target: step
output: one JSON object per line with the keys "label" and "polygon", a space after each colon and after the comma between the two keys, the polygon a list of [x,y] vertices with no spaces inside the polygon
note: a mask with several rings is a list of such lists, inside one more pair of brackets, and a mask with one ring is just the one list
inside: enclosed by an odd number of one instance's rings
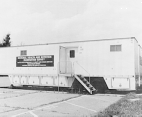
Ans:
{"label": "step", "polygon": [[85,79],[81,80],[84,82],[89,82]]}
{"label": "step", "polygon": [[86,82],[86,85],[89,86],[91,84],[88,82]]}
{"label": "step", "polygon": [[95,88],[93,87],[89,87],[89,89],[93,90]]}
{"label": "step", "polygon": [[78,75],[73,76],[81,83],[90,94],[92,94],[92,91],[88,88],[90,87],[87,87],[85,83],[82,81]]}
{"label": "step", "polygon": [[80,79],[85,79],[82,77],[80,77]]}
{"label": "step", "polygon": [[90,94],[93,94],[94,90],[95,91],[97,90],[90,84],[86,78],[81,75],[74,75],[74,76],[84,87]]}

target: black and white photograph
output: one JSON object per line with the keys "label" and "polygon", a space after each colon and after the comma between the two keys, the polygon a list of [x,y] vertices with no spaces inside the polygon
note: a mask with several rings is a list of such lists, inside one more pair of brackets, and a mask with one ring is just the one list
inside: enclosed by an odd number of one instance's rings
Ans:
{"label": "black and white photograph", "polygon": [[0,0],[0,117],[142,117],[142,0]]}

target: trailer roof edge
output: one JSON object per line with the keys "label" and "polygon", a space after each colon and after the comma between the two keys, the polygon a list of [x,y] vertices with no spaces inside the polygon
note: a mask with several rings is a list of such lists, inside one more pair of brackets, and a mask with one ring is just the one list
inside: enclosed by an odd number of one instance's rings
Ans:
{"label": "trailer roof edge", "polygon": [[57,44],[71,43],[74,43],[85,42],[98,41],[106,41],[113,40],[117,40],[130,39],[134,39],[138,42],[136,38],[134,37],[127,37],[125,38],[116,38],[106,39],[102,39],[92,40],[88,40],[78,41],[66,42],[62,42],[52,43],[48,43],[48,45]]}
{"label": "trailer roof edge", "polygon": [[[90,40],[77,41],[63,42],[52,43],[38,44],[25,45],[17,46],[9,46],[12,47],[19,47],[32,46],[46,45],[60,44],[71,43],[87,42],[96,41],[103,41],[116,40],[130,39],[134,39],[138,42],[136,38],[134,37],[128,37],[124,38],[118,38],[104,39]],[[0,47],[3,48],[9,48],[7,47]]]}

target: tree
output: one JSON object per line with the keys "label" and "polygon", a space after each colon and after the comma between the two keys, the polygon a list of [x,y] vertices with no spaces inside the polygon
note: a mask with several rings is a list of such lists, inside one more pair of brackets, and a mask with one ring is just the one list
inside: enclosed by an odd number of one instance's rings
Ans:
{"label": "tree", "polygon": [[[4,43],[0,44],[0,47],[8,47],[11,46],[10,35],[11,34],[7,34],[5,38],[4,37],[3,42]],[[1,46],[1,45],[2,45],[3,46]]]}

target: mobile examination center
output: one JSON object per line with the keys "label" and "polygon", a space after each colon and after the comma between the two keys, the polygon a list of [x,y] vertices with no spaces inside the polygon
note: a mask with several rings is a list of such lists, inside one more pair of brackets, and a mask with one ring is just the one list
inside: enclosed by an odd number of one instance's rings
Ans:
{"label": "mobile examination center", "polygon": [[52,43],[32,45],[5,47],[0,48],[0,75],[8,75],[12,86],[27,86],[60,87],[67,88],[82,89],[87,91],[92,94],[98,90],[112,89],[121,90],[137,90],[142,84],[142,51],[141,47],[135,37],[131,37],[129,38],[118,38],[110,39],[92,40],[82,41],[68,42]]}

